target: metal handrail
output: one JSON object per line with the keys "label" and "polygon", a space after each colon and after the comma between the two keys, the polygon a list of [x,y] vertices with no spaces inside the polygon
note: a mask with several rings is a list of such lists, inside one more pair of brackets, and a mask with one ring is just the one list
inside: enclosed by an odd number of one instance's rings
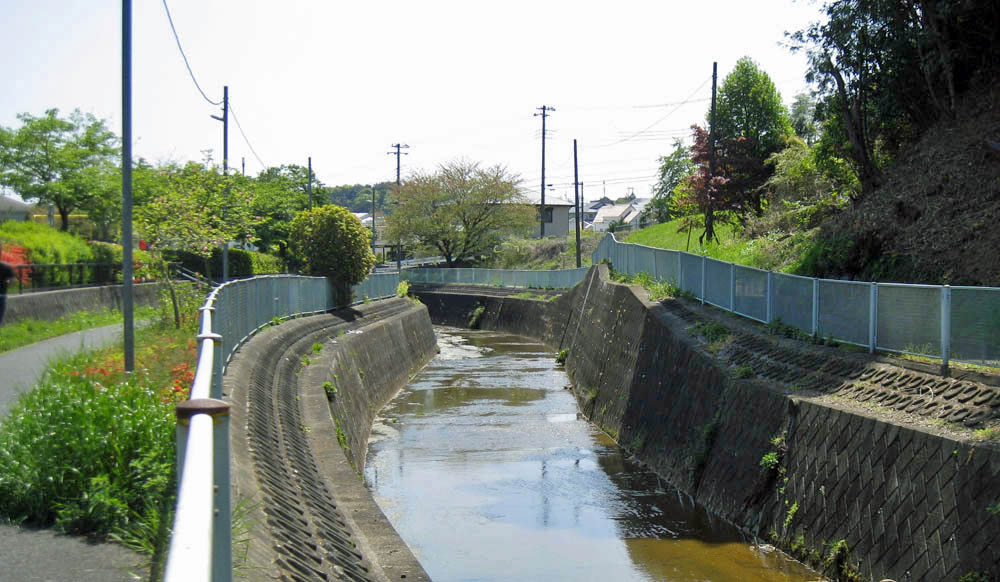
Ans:
{"label": "metal handrail", "polygon": [[[325,311],[335,307],[336,298],[329,291],[326,279],[291,275],[267,275],[231,281],[213,289],[200,309],[201,317],[198,339],[200,343],[197,366],[188,400],[177,406],[177,446],[178,488],[173,530],[164,573],[164,582],[230,582],[232,578],[232,559],[228,404],[222,400],[222,382],[226,362],[243,341],[278,318]],[[372,274],[363,282],[352,287],[356,303],[395,295],[399,280],[399,273]],[[230,334],[225,339],[221,331]]]}

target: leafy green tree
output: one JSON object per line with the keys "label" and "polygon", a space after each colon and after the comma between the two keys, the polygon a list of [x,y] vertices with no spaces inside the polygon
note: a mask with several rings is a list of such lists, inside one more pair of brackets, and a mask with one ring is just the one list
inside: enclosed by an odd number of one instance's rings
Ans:
{"label": "leafy green tree", "polygon": [[807,93],[799,93],[795,97],[789,112],[789,120],[796,135],[803,140],[806,144],[811,146],[817,140],[819,133],[817,124],[815,118],[815,100]]}
{"label": "leafy green tree", "polygon": [[818,85],[820,101],[816,117],[824,121],[824,135],[830,154],[851,161],[864,195],[881,185],[887,164],[940,118],[955,116],[957,97],[977,79],[994,79],[1000,67],[1000,9],[996,2],[958,2],[951,0],[829,0],[823,6],[826,19],[790,35],[794,50],[805,50],[811,62],[807,78]]}
{"label": "leafy green tree", "polygon": [[673,150],[669,155],[659,157],[659,177],[653,188],[653,198],[644,211],[647,216],[658,223],[666,222],[672,219],[676,214],[676,189],[694,170],[694,164],[691,160],[691,153],[681,140],[675,140]]}
{"label": "leafy green tree", "polygon": [[507,234],[524,232],[529,229],[537,218],[536,209],[528,203],[518,188],[519,178],[511,174],[502,166],[483,168],[477,163],[466,161],[456,161],[441,165],[434,174],[416,174],[405,182],[397,193],[398,206],[388,221],[388,238],[395,240],[413,240],[425,248],[432,249],[444,257],[450,268],[457,260],[489,253]]}
{"label": "leafy green tree", "polygon": [[375,258],[370,249],[370,231],[346,208],[333,205],[325,205],[298,213],[292,221],[289,247],[292,257],[301,264],[305,273],[327,277],[334,286],[342,303],[349,303],[350,286],[364,280],[375,265]]}
{"label": "leafy green tree", "polygon": [[[234,176],[223,176],[218,167],[206,167],[192,161],[184,166],[169,165],[155,170],[155,179],[159,182],[146,193],[150,197],[135,209],[137,232],[148,244],[163,272],[168,271],[163,252],[168,249],[189,251],[209,261],[213,249],[235,240],[251,240],[256,219],[251,210],[251,192],[242,186]],[[179,327],[181,323],[176,291],[169,277],[161,277],[167,286],[174,307],[175,323]]]}
{"label": "leafy green tree", "polygon": [[729,164],[716,166],[724,172],[729,190],[738,190],[728,197],[732,200],[741,200],[745,210],[760,214],[763,208],[762,186],[770,176],[770,171],[765,162],[770,156],[784,148],[787,139],[794,133],[779,93],[767,73],[763,71],[748,57],[742,57],[736,64],[733,70],[724,79],[719,89],[714,126],[717,147],[728,151]]}
{"label": "leafy green tree", "polygon": [[0,128],[0,183],[10,187],[24,198],[54,205],[60,214],[62,231],[68,230],[69,216],[72,211],[84,207],[95,195],[94,185],[95,173],[88,168],[103,166],[112,162],[117,152],[117,138],[106,126],[104,121],[75,109],[68,118],[61,118],[57,109],[49,109],[43,116],[37,117],[24,113],[17,115],[21,125],[18,129]]}

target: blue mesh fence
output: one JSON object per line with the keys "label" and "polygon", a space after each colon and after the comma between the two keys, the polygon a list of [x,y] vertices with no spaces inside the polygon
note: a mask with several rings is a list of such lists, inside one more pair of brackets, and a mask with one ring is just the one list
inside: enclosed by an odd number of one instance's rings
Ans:
{"label": "blue mesh fence", "polygon": [[593,264],[608,259],[615,270],[630,275],[645,272],[657,280],[671,282],[700,299],[703,285],[706,302],[765,323],[778,319],[805,332],[874,349],[939,357],[947,363],[950,359],[1000,368],[1000,288],[889,284],[817,279],[764,271],[677,251],[658,249],[619,242],[610,233],[600,243],[592,256]]}
{"label": "blue mesh fence", "polygon": [[573,287],[583,279],[590,267],[582,267],[578,269],[554,270],[511,270],[463,268],[459,269],[437,268],[423,268],[407,269],[402,272],[402,278],[414,283],[443,283],[508,287],[550,289],[564,289]]}

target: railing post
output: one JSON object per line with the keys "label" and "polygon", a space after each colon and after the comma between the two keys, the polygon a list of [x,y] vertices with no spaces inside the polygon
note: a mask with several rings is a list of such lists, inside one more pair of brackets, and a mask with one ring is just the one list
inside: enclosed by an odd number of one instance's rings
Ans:
{"label": "railing post", "polygon": [[735,264],[730,262],[730,280],[729,307],[731,312],[735,312]]}
{"label": "railing post", "polygon": [[701,269],[701,297],[700,297],[702,305],[706,304],[705,303],[706,273],[706,256],[702,254]]}
{"label": "railing post", "polygon": [[813,277],[812,282],[812,334],[815,338],[819,332],[819,279]]}
{"label": "railing post", "polygon": [[766,288],[765,290],[766,294],[765,298],[766,310],[766,314],[765,319],[767,323],[772,323],[772,299],[773,277],[773,272],[768,269],[766,279]]}
{"label": "railing post", "polygon": [[874,353],[877,342],[877,311],[878,287],[876,282],[872,282],[870,285],[869,334],[869,353]]}
{"label": "railing post", "polygon": [[949,375],[950,347],[951,325],[951,289],[949,285],[942,285],[941,290],[940,306],[941,314],[941,347],[940,347],[942,363],[941,368],[941,374],[946,377]]}

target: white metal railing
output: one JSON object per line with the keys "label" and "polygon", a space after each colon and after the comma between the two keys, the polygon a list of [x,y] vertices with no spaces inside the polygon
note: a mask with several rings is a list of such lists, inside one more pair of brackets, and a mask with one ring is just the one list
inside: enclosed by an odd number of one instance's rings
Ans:
{"label": "white metal railing", "polygon": [[[212,289],[201,309],[198,363],[189,399],[177,406],[177,448],[178,482],[176,509],[164,577],[165,582],[230,582],[232,578],[232,559],[228,404],[222,400],[222,380],[226,363],[239,345],[259,330],[281,318],[326,311],[337,306],[335,294],[326,278],[283,275],[271,275],[233,281]],[[352,287],[355,303],[395,295],[400,278],[398,273],[371,274],[364,282]]]}
{"label": "white metal railing", "polygon": [[702,255],[621,242],[608,233],[591,256],[594,263],[607,259],[617,271],[632,275],[645,272],[658,281],[671,282],[703,302],[764,323],[780,320],[809,334],[877,350],[940,358],[944,369],[954,360],[1000,368],[1000,288],[864,282],[810,278],[756,269],[708,258]]}

